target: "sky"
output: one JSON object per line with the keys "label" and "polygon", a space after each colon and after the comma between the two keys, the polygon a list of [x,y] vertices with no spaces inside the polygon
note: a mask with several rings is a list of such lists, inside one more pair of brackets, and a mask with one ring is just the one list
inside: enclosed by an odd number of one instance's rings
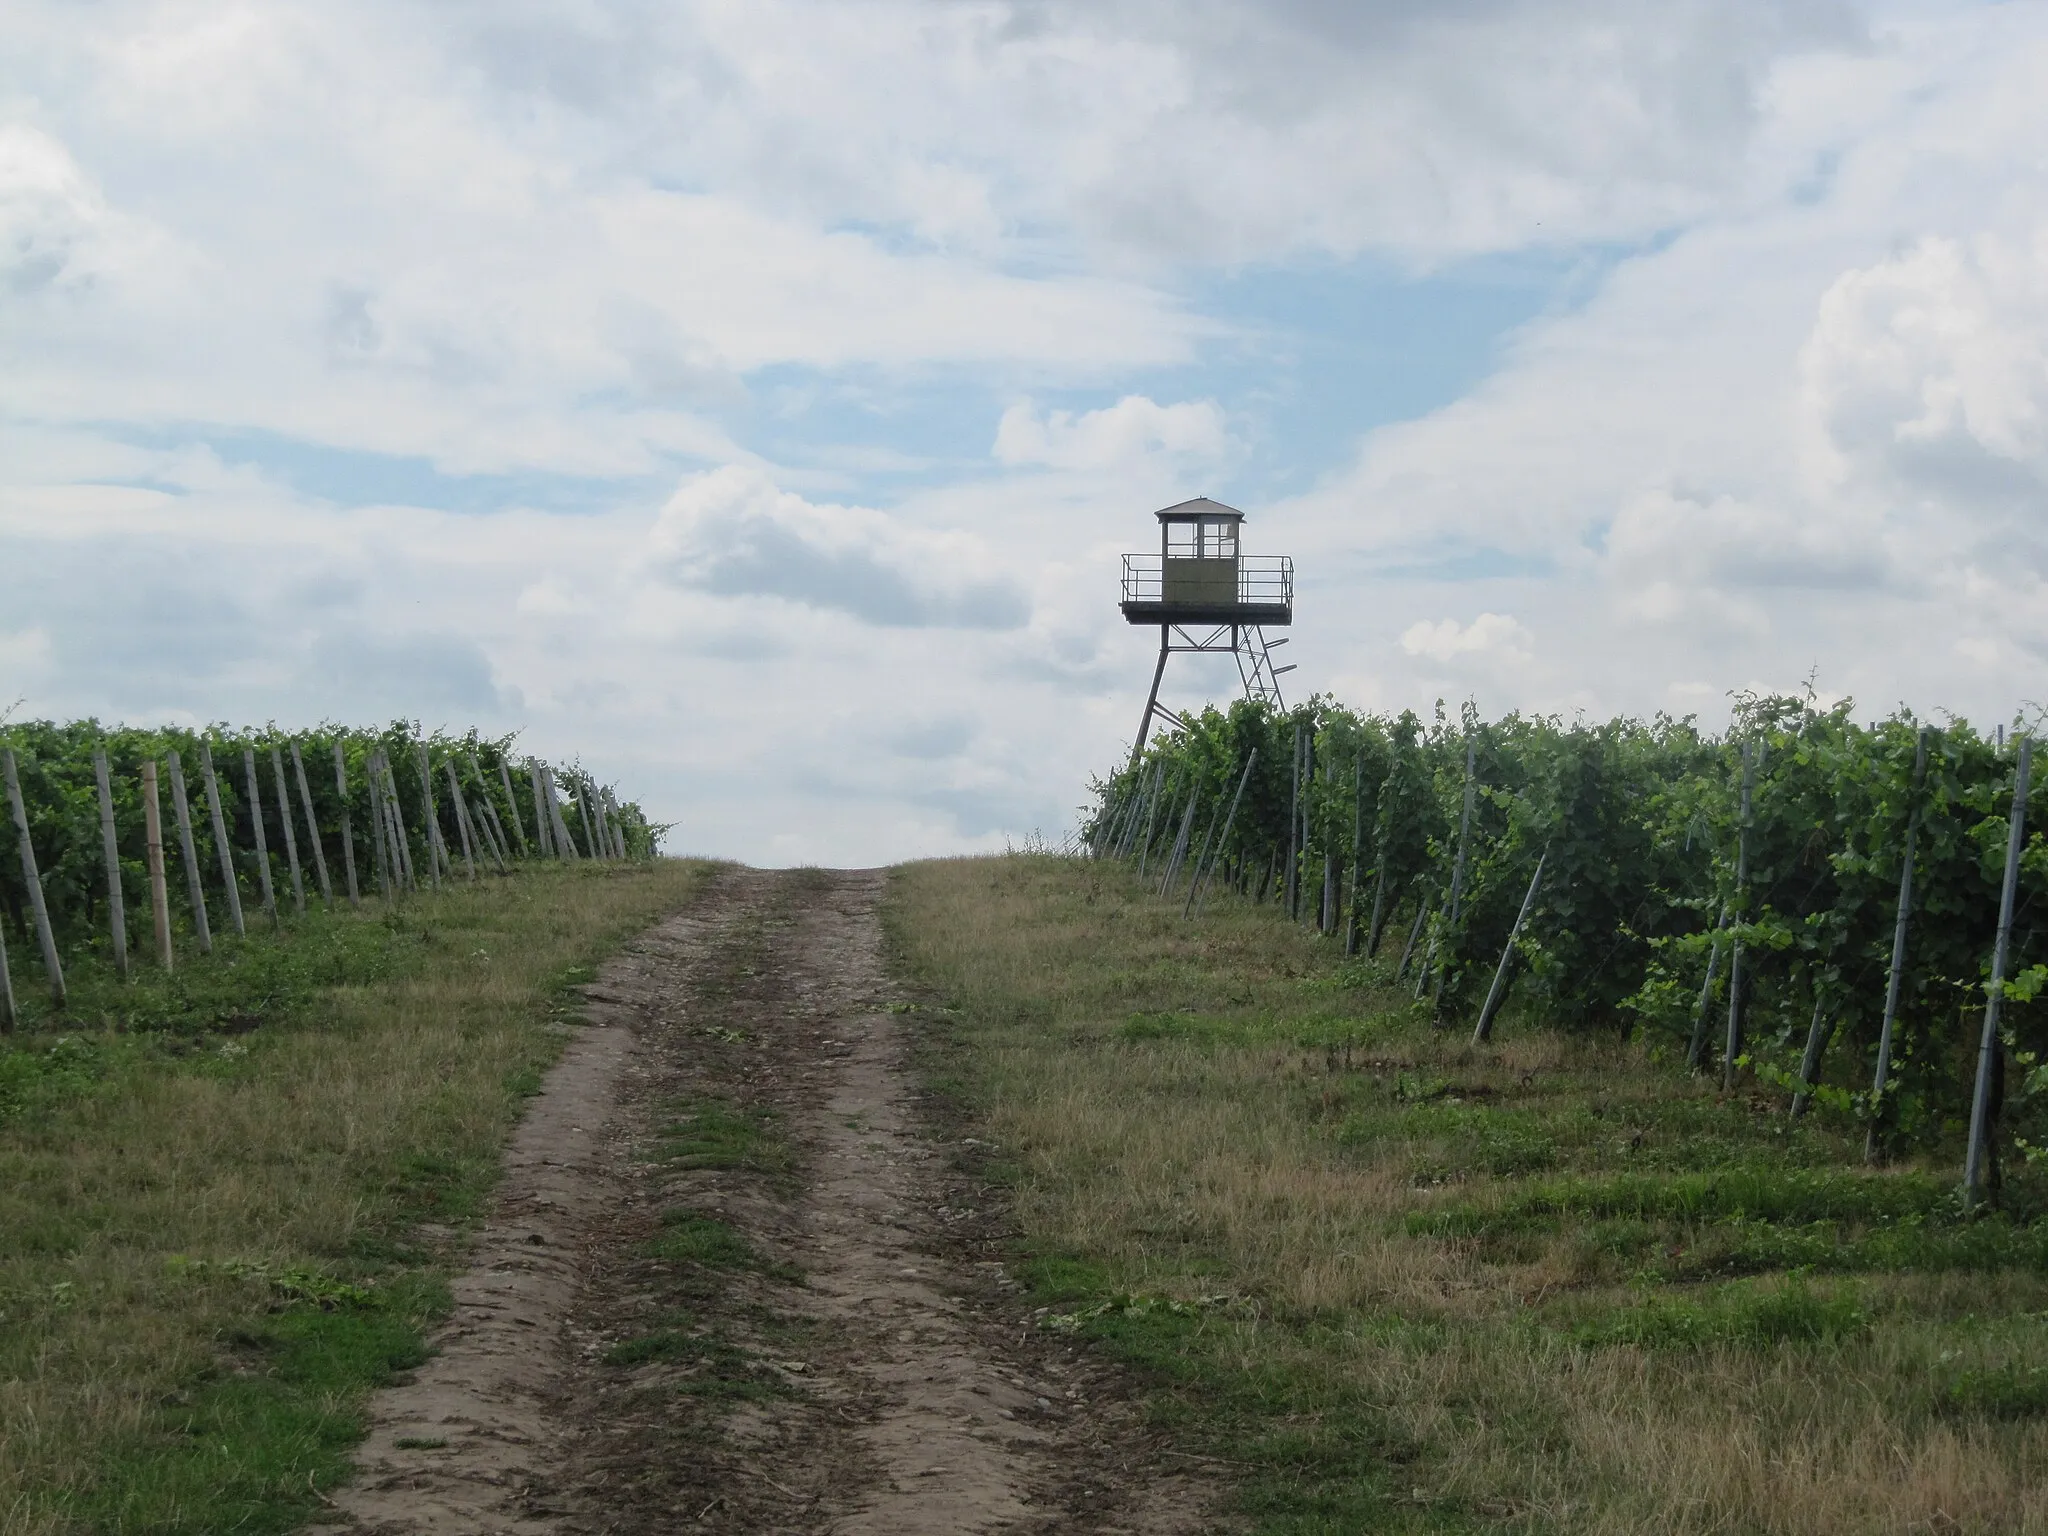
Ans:
{"label": "sky", "polygon": [[[771,863],[869,864],[1060,838],[1098,775],[1128,754],[1158,641],[1118,615],[1119,553],[1157,547],[1153,509],[1204,494],[1245,510],[1245,549],[1296,561],[1289,702],[1320,692],[1360,708],[1695,715],[1717,729],[1744,688],[2003,721],[2048,695],[2048,6],[1817,0],[986,0],[453,0],[429,6],[362,0],[7,0],[0,8],[0,713],[145,722],[389,721],[518,733],[529,751],[583,762],[672,828],[667,848]],[[1166,703],[1228,702],[1237,680],[1228,659],[1175,658]]]}

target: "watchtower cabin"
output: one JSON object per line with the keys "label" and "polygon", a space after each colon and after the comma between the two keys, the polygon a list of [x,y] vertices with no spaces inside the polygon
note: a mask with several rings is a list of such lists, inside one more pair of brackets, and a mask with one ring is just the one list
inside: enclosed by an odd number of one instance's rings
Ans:
{"label": "watchtower cabin", "polygon": [[1269,652],[1287,640],[1266,640],[1264,627],[1292,624],[1292,564],[1288,556],[1245,556],[1240,545],[1244,513],[1208,498],[1198,498],[1159,510],[1160,553],[1124,555],[1121,611],[1132,625],[1158,625],[1161,635],[1159,656],[1146,708],[1134,743],[1133,762],[1141,752],[1155,714],[1183,726],[1184,718],[1159,703],[1158,696],[1167,656],[1176,652],[1235,654],[1247,697],[1281,704],[1278,677],[1292,666],[1274,667]]}

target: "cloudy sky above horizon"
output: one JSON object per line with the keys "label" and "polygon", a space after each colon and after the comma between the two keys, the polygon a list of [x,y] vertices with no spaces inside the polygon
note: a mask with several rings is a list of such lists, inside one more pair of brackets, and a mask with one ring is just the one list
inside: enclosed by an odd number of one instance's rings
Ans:
{"label": "cloudy sky above horizon", "polygon": [[[1127,752],[1157,641],[1117,617],[1117,553],[1153,544],[1152,508],[1203,493],[1247,511],[1247,549],[1295,556],[1299,585],[1289,684],[1363,707],[1695,714],[1718,727],[1732,689],[1791,689],[1995,721],[2048,694],[2048,7],[1827,0],[1464,0],[1428,6],[1375,0],[842,0],[493,0],[443,5],[14,0],[0,14],[0,705],[38,716],[299,722],[393,718],[521,732],[536,751],[584,760],[677,829],[670,846],[767,862],[864,863],[991,847],[1069,826],[1087,778]],[[1169,703],[1228,698],[1235,669],[1174,664]]]}

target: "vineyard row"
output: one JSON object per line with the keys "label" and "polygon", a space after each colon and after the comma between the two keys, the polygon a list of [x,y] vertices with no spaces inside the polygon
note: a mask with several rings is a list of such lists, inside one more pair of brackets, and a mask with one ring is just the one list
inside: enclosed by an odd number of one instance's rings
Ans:
{"label": "vineyard row", "polygon": [[[67,1005],[66,955],[103,960],[125,981],[136,939],[131,913],[144,914],[156,965],[173,969],[180,944],[210,954],[217,922],[246,934],[245,899],[276,929],[284,899],[303,916],[311,880],[322,903],[360,905],[367,890],[389,903],[447,879],[474,882],[493,868],[504,874],[521,858],[623,860],[652,856],[660,829],[586,774],[510,756],[510,741],[428,734],[402,722],[380,731],[323,730],[302,733],[102,729],[95,723],[26,722],[0,732],[0,769],[8,805],[0,850],[0,1028],[12,1029],[20,1016],[8,939],[38,954],[53,1006]],[[170,892],[173,855],[183,887],[182,911]]]}
{"label": "vineyard row", "polygon": [[1362,716],[1321,699],[1287,715],[1249,700],[1190,719],[1104,782],[1081,835],[1094,856],[1122,859],[1190,913],[1218,886],[1272,901],[1344,946],[1353,980],[1404,985],[1434,1024],[1486,1041],[1511,990],[1531,1023],[1572,1030],[1646,1031],[1652,1047],[1720,1076],[1723,1090],[1777,1088],[1795,1117],[1819,1108],[1865,1121],[1868,1159],[1963,1143],[1965,1203],[1997,1197],[2004,1151],[2031,1162],[2048,1155],[2048,900],[2048,844],[2029,828],[2032,741],[1896,715],[1868,726],[1799,698],[1743,697],[1724,737],[1666,718],[1570,724],[1548,717]]}

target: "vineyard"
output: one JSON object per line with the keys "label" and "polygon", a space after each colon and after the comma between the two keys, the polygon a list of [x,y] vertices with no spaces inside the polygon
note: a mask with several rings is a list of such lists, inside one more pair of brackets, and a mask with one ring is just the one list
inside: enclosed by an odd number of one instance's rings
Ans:
{"label": "vineyard", "polygon": [[312,903],[398,902],[421,889],[509,872],[519,860],[630,860],[652,856],[658,832],[640,811],[582,773],[511,755],[511,740],[425,733],[403,722],[375,732],[327,728],[307,733],[110,729],[87,723],[17,722],[0,731],[0,765],[7,803],[0,829],[0,1030],[67,1012],[75,973],[126,980],[133,966],[149,964],[166,971],[258,926],[283,930]]}
{"label": "vineyard", "polygon": [[1508,1003],[1530,1027],[1644,1037],[1677,1068],[1718,1074],[1724,1088],[1783,1092],[1789,1110],[1860,1120],[1869,1161],[1962,1150],[1965,1202],[1997,1199],[2004,1169],[2048,1154],[2048,1013],[2035,1004],[2048,976],[2048,844],[2028,830],[2032,742],[1896,715],[1869,726],[1800,698],[1742,697],[1725,737],[1667,718],[1571,724],[1540,717],[1366,717],[1321,700],[1286,715],[1247,701],[1191,719],[1103,783],[1082,837],[1095,857],[1121,859],[1190,914],[1220,888],[1274,903],[1343,947],[1353,980],[1401,986],[1435,1026],[1485,1041]]}

